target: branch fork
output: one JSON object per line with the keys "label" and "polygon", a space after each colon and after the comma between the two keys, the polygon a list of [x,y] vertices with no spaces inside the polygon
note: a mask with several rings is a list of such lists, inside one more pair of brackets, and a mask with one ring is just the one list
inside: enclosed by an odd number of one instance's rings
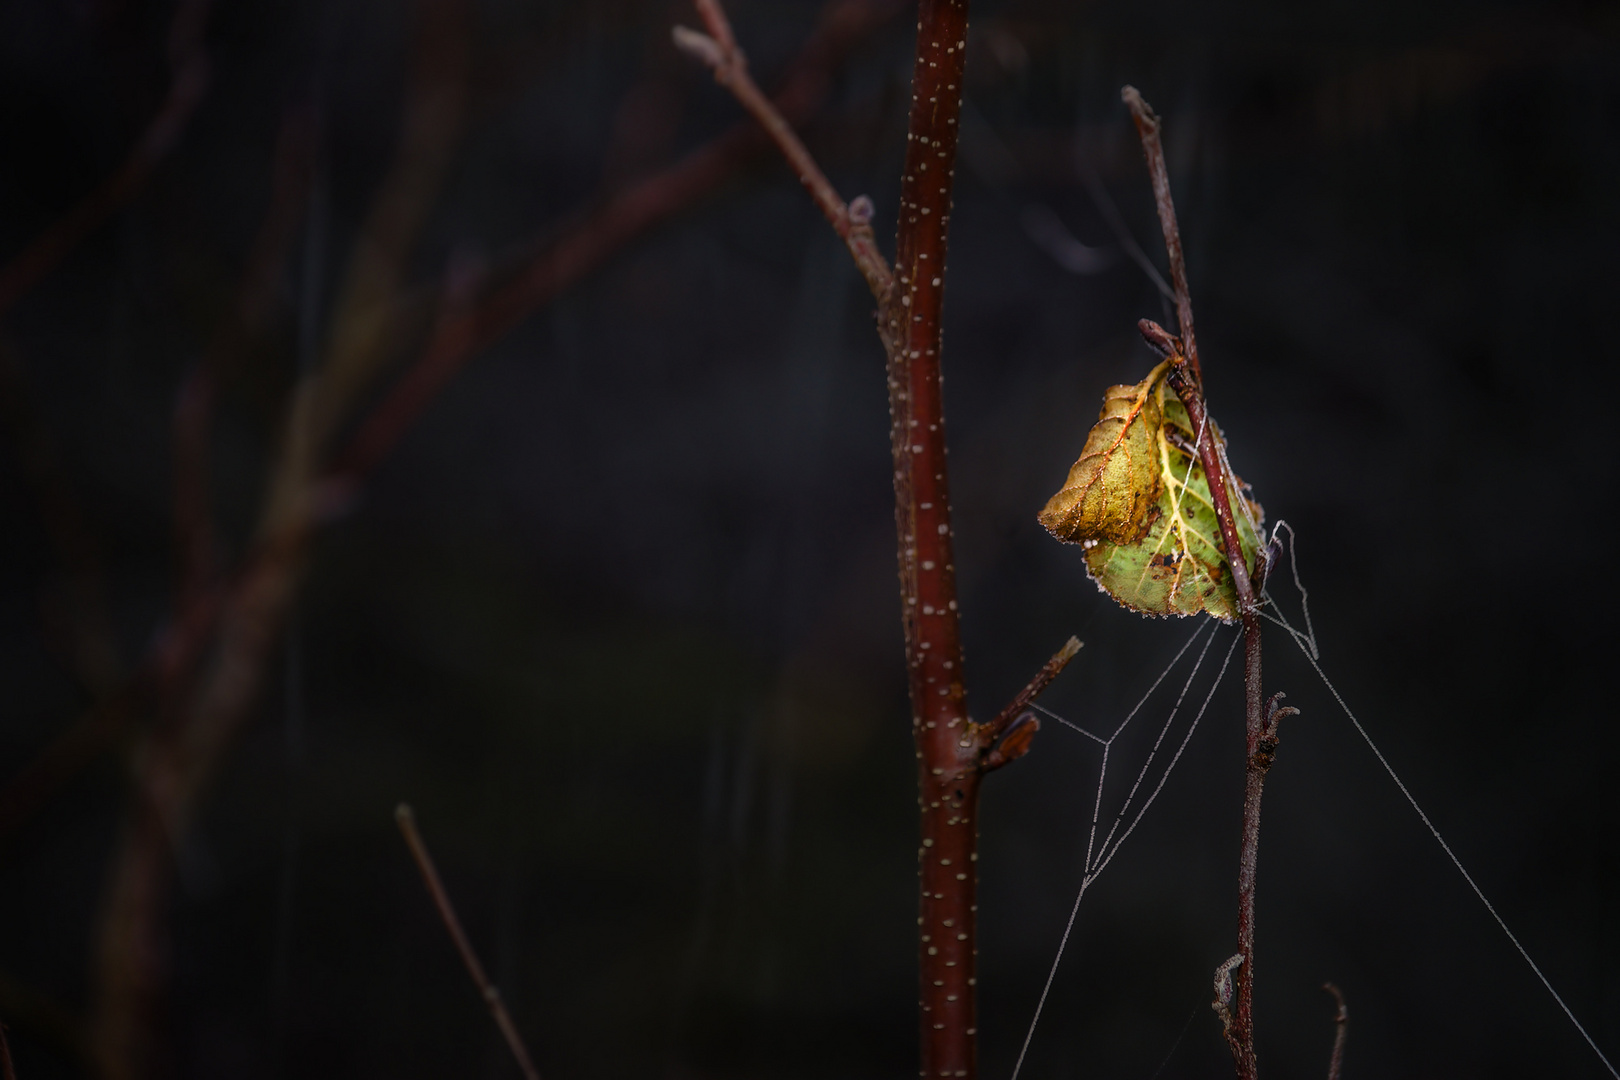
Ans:
{"label": "branch fork", "polygon": [[782,115],[754,84],[719,0],[693,0],[705,30],[674,29],[675,46],[706,64],[769,135],[849,251],[877,302],[877,327],[887,358],[901,607],[918,774],[920,823],[919,874],[920,1069],[924,1077],[969,1078],[976,1076],[976,920],[977,800],[981,777],[1027,753],[1040,724],[1028,706],[1080,649],[1072,639],[993,720],[977,725],[967,716],[954,562],[940,366],[945,267],[967,33],[966,0],[920,0],[906,156],[900,189],[895,257],[892,267],[873,241],[871,200],[861,195],[846,205]]}

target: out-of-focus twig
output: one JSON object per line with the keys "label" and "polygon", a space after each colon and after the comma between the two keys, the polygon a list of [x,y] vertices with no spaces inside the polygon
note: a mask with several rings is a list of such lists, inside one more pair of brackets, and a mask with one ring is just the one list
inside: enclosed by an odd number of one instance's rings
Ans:
{"label": "out-of-focus twig", "polygon": [[[9,836],[64,783],[125,731],[130,717],[182,685],[211,633],[229,583],[213,581],[212,534],[208,496],[209,424],[219,371],[259,333],[273,312],[289,245],[304,207],[312,127],[307,109],[294,109],[285,117],[276,149],[271,204],[255,242],[234,307],[214,335],[201,364],[182,381],[174,412],[175,522],[179,584],[175,619],[133,675],[123,680],[105,673],[99,682],[102,698],[0,788],[0,842]],[[112,667],[110,618],[100,597],[99,560],[68,496],[66,480],[53,466],[50,484],[40,483],[48,521],[71,572],[77,565],[74,620],[82,655],[100,662],[84,665],[89,672]],[[12,415],[14,431],[34,433],[25,445],[24,461],[52,464],[45,432],[17,411],[27,400],[12,392],[23,376],[8,350],[0,351],[0,401]],[[30,472],[42,471],[43,465],[30,465]]]}
{"label": "out-of-focus twig", "polygon": [[220,376],[233,359],[246,353],[278,307],[283,275],[309,197],[309,173],[314,146],[315,126],[312,108],[296,106],[284,115],[274,157],[270,206],[254,242],[233,307],[215,332],[201,363],[182,381],[174,410],[174,510],[180,587],[176,609],[184,612],[201,602],[214,574],[213,531],[209,485],[211,419]]}
{"label": "out-of-focus twig", "polygon": [[401,134],[394,160],[369,209],[339,294],[310,407],[308,440],[314,452],[322,452],[361,395],[371,386],[388,354],[388,347],[400,323],[399,303],[410,256],[446,176],[462,132],[467,104],[472,6],[462,0],[421,0],[417,17],[415,65],[404,108]]}
{"label": "out-of-focus twig", "polygon": [[[236,577],[208,588],[181,609],[126,687],[126,700],[141,699],[154,685],[173,685],[205,651],[230,597],[240,594],[262,566],[282,564],[302,549],[310,532],[335,510],[391,449],[462,366],[567,285],[589,273],[641,233],[699,200],[770,146],[751,124],[740,124],[675,164],[627,187],[575,221],[509,280],[475,305],[448,304],[428,347],[407,375],[369,413],[321,485],[305,490],[304,515],[294,515],[275,535],[262,535]],[[786,116],[804,118],[825,99],[830,68],[856,43],[897,16],[904,5],[897,0],[835,0],[828,8],[815,35],[794,64],[776,100]],[[99,708],[86,713],[21,774],[0,790],[0,838],[9,835],[122,729],[123,717]],[[405,289],[391,305],[395,313],[421,290]]]}
{"label": "out-of-focus twig", "polygon": [[464,931],[430,854],[417,829],[413,812],[409,804],[401,803],[396,807],[395,818],[422,876],[426,887],[453,942],[468,972],[527,1080],[539,1080],[539,1074],[497,988],[488,978]]}
{"label": "out-of-focus twig", "polygon": [[100,544],[87,522],[51,432],[33,401],[25,368],[9,343],[0,339],[0,419],[10,431],[24,475],[37,497],[41,518],[63,574],[61,594],[46,597],[45,615],[51,635],[64,642],[69,665],[95,700],[105,700],[117,690],[123,667],[107,597]]}
{"label": "out-of-focus twig", "polygon": [[0,315],[6,312],[92,232],[128,203],[180,138],[208,87],[210,66],[205,47],[205,32],[211,0],[180,0],[171,23],[168,42],[171,79],[167,98],[118,169],[64,216],[55,222],[0,270]]}
{"label": "out-of-focus twig", "polygon": [[[754,123],[737,125],[671,165],[632,182],[573,218],[525,267],[453,319],[441,320],[424,352],[367,415],[329,472],[328,502],[336,506],[386,456],[461,368],[565,287],[591,273],[634,238],[698,202],[771,146]],[[808,120],[826,98],[831,70],[854,45],[899,15],[904,6],[899,0],[832,0],[819,22],[817,31],[792,64],[772,105],[790,123]]]}
{"label": "out-of-focus twig", "polygon": [[[158,692],[172,707],[138,744],[129,812],[103,900],[95,973],[94,1039],[105,1080],[139,1080],[151,1066],[154,1017],[167,985],[167,895],[174,849],[185,841],[196,803],[256,701],[306,565],[309,539],[318,521],[318,476],[322,441],[351,397],[366,385],[386,329],[375,321],[402,281],[405,261],[433,199],[459,132],[468,60],[467,0],[422,0],[415,35],[417,62],[406,100],[401,147],[363,232],[333,324],[324,365],[304,376],[291,393],[279,449],[268,475],[255,555],[220,602],[207,656],[193,686],[162,686]],[[211,606],[206,592],[197,607]]]}

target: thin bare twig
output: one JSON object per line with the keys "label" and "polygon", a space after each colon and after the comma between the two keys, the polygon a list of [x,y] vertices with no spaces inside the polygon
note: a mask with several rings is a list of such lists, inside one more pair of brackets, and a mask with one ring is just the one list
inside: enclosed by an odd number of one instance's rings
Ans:
{"label": "thin bare twig", "polygon": [[855,211],[843,201],[788,122],[754,82],[747,69],[746,57],[737,45],[730,23],[718,0],[694,0],[710,36],[677,25],[672,32],[676,46],[710,66],[718,83],[727,88],[759,123],[779,149],[834,229],[843,240],[875,296],[882,298],[891,286],[891,270],[876,244],[870,224],[870,201],[863,206],[857,198]]}
{"label": "thin bare twig", "polygon": [[1333,982],[1323,983],[1323,989],[1334,997],[1337,1004],[1335,1019],[1336,1030],[1328,1074],[1328,1080],[1341,1080],[1343,1058],[1347,1039],[1348,1023],[1348,1010],[1343,994]]}
{"label": "thin bare twig", "polygon": [[539,1080],[539,1076],[527,1049],[508,1012],[498,989],[488,978],[463,929],[429,852],[417,829],[413,812],[409,804],[401,803],[396,807],[395,818],[415,860],[439,914],[473,981],[526,1078],[530,1080]]}
{"label": "thin bare twig", "polygon": [[1051,684],[1083,647],[1083,643],[1076,637],[1071,636],[1060,649],[1009,703],[996,718],[981,728],[987,736],[994,737],[1014,718],[1025,709]]}
{"label": "thin bare twig", "polygon": [[1184,343],[1186,357],[1196,377],[1202,377],[1194,330],[1193,318],[1183,250],[1168,180],[1168,172],[1160,137],[1160,120],[1135,88],[1128,85],[1122,89],[1122,98],[1130,109],[1150,171],[1158,214],[1165,241],[1177,311],[1180,335]]}
{"label": "thin bare twig", "polygon": [[151,1069],[158,1016],[169,981],[167,925],[173,853],[185,839],[200,798],[250,715],[305,571],[317,516],[322,438],[350,398],[364,388],[388,328],[376,325],[377,309],[398,287],[405,263],[446,169],[459,128],[464,81],[469,68],[467,0],[424,0],[415,17],[413,77],[404,102],[401,144],[361,233],[331,328],[324,365],[302,377],[289,396],[279,448],[271,463],[259,512],[258,546],[230,590],[215,603],[207,589],[195,607],[215,610],[198,670],[185,669],[186,681],[159,682],[160,719],[138,743],[124,831],[103,896],[96,965],[94,1037],[105,1080],[141,1080]]}
{"label": "thin bare twig", "polygon": [[34,402],[26,368],[8,341],[0,340],[0,422],[10,429],[23,475],[35,493],[44,530],[54,550],[61,570],[61,588],[48,591],[44,597],[44,615],[50,638],[57,642],[91,697],[100,702],[115,694],[124,668],[108,602],[100,543],[83,510],[54,436]]}
{"label": "thin bare twig", "polygon": [[1028,753],[1041,726],[1040,720],[1028,707],[1061,673],[1083,646],[1078,638],[1071,636],[1060,649],[993,720],[983,725],[971,725],[958,744],[964,749],[978,748],[980,773],[987,773],[1003,767]]}
{"label": "thin bare twig", "polygon": [[309,195],[309,171],[314,148],[315,123],[308,107],[296,107],[283,115],[273,160],[272,192],[268,210],[257,234],[231,312],[219,323],[201,362],[182,382],[174,410],[174,506],[179,585],[176,610],[186,611],[201,601],[215,574],[210,478],[212,416],[221,373],[245,352],[278,308],[284,271]]}
{"label": "thin bare twig", "polygon": [[1202,375],[1198,364],[1182,248],[1160,137],[1160,121],[1135,89],[1126,85],[1121,95],[1133,115],[1150,173],[1170,261],[1174,291],[1183,338],[1178,340],[1147,319],[1138,324],[1147,343],[1174,361],[1166,378],[1181,400],[1195,431],[1211,433],[1199,439],[1198,450],[1220,527],[1222,550],[1230,571],[1244,633],[1245,656],[1246,768],[1239,874],[1238,963],[1235,970],[1235,1006],[1229,1010],[1218,1000],[1226,1036],[1240,1080],[1256,1080],[1258,1072],[1253,1015],[1255,908],[1259,830],[1264,779],[1274,759],[1279,721],[1296,710],[1279,707],[1280,694],[1265,702],[1262,689],[1261,624],[1255,590],[1230,502],[1232,485],[1219,438],[1209,419]]}
{"label": "thin bare twig", "polygon": [[207,90],[210,68],[204,40],[210,0],[184,0],[177,7],[170,27],[168,45],[172,80],[165,100],[119,168],[63,217],[54,223],[0,270],[0,315],[7,311],[41,279],[51,272],[75,247],[131,200],[161,161],[173,149]]}
{"label": "thin bare twig", "polygon": [[0,1021],[0,1080],[16,1080],[16,1075],[7,1037],[7,1026]]}

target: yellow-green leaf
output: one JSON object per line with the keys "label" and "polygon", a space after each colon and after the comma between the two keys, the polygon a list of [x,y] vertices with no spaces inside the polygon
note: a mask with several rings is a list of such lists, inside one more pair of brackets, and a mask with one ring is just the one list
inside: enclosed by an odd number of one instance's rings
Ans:
{"label": "yellow-green leaf", "polygon": [[[1189,615],[1205,612],[1225,621],[1237,617],[1237,602],[1206,477],[1195,448],[1201,434],[1193,430],[1184,407],[1164,378],[1170,364],[1165,361],[1136,386],[1111,386],[1105,394],[1103,409],[1065,483],[1039,515],[1040,522],[1058,539],[1082,545],[1088,572],[1104,591],[1127,608],[1151,615]],[[1264,511],[1248,495],[1248,488],[1227,468],[1231,483],[1230,497],[1246,565],[1253,567]],[[1212,439],[1223,458],[1226,446],[1212,420],[1203,438]]]}

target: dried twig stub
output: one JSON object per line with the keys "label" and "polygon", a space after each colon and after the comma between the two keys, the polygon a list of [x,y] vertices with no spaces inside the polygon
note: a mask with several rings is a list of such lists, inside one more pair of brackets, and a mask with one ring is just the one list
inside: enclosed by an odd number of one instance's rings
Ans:
{"label": "dried twig stub", "polygon": [[1336,1029],[1328,1073],[1328,1080],[1341,1080],[1343,1060],[1348,1030],[1348,1009],[1343,995],[1339,988],[1332,982],[1323,983],[1323,989],[1333,996],[1337,1004],[1335,1019]]}
{"label": "dried twig stub", "polygon": [[464,931],[430,854],[416,827],[414,813],[408,804],[400,803],[395,810],[396,821],[412,854],[435,906],[468,972],[527,1080],[539,1080],[539,1074],[497,988],[488,978]]}

